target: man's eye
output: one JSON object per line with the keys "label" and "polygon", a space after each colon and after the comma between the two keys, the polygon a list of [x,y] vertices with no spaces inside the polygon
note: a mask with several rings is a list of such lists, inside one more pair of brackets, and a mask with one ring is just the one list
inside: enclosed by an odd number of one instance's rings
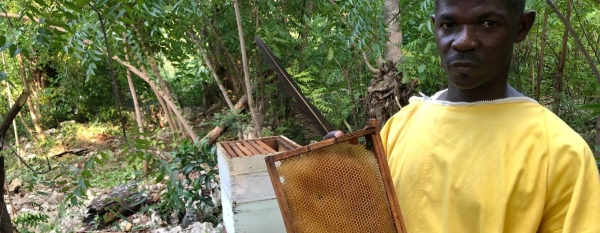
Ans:
{"label": "man's eye", "polygon": [[498,23],[493,21],[485,21],[485,22],[481,24],[481,27],[487,28],[492,27],[494,27],[498,25]]}
{"label": "man's eye", "polygon": [[453,28],[455,25],[452,23],[442,23],[440,26],[443,28],[448,29]]}

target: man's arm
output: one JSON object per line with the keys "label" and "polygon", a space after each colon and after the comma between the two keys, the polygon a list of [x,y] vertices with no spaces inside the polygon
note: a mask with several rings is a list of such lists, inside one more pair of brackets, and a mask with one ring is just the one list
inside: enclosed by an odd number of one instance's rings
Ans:
{"label": "man's arm", "polygon": [[581,138],[571,138],[566,140],[576,143],[562,143],[563,145],[554,147],[551,143],[548,173],[546,201],[543,218],[540,224],[539,232],[572,232],[577,233],[590,232],[600,232],[600,176],[593,156],[591,151]]}

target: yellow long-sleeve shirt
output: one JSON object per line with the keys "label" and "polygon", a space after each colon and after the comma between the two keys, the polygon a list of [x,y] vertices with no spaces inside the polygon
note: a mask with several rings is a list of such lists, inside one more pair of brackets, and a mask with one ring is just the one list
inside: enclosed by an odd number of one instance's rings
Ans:
{"label": "yellow long-sleeve shirt", "polygon": [[517,98],[471,103],[454,103],[426,98],[412,97],[410,104],[390,119],[382,129],[381,134],[395,188],[407,228],[410,233],[461,232],[600,232],[600,178],[591,150],[581,137],[550,111],[529,98]]}

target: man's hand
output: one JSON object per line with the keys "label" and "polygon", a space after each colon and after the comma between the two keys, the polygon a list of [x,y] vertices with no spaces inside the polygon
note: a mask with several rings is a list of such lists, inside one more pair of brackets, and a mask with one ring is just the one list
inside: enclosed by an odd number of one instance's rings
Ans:
{"label": "man's hand", "polygon": [[340,136],[344,135],[342,131],[338,130],[334,131],[332,131],[328,133],[328,134],[323,137],[323,140],[325,140],[336,137],[340,137]]}

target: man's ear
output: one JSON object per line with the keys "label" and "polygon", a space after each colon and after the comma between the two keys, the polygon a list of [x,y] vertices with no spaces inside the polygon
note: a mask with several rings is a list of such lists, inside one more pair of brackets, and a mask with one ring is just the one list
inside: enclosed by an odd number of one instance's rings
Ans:
{"label": "man's ear", "polygon": [[519,21],[518,29],[517,34],[515,41],[516,42],[518,43],[524,40],[527,36],[532,26],[535,21],[536,13],[535,11],[528,11],[523,13]]}

